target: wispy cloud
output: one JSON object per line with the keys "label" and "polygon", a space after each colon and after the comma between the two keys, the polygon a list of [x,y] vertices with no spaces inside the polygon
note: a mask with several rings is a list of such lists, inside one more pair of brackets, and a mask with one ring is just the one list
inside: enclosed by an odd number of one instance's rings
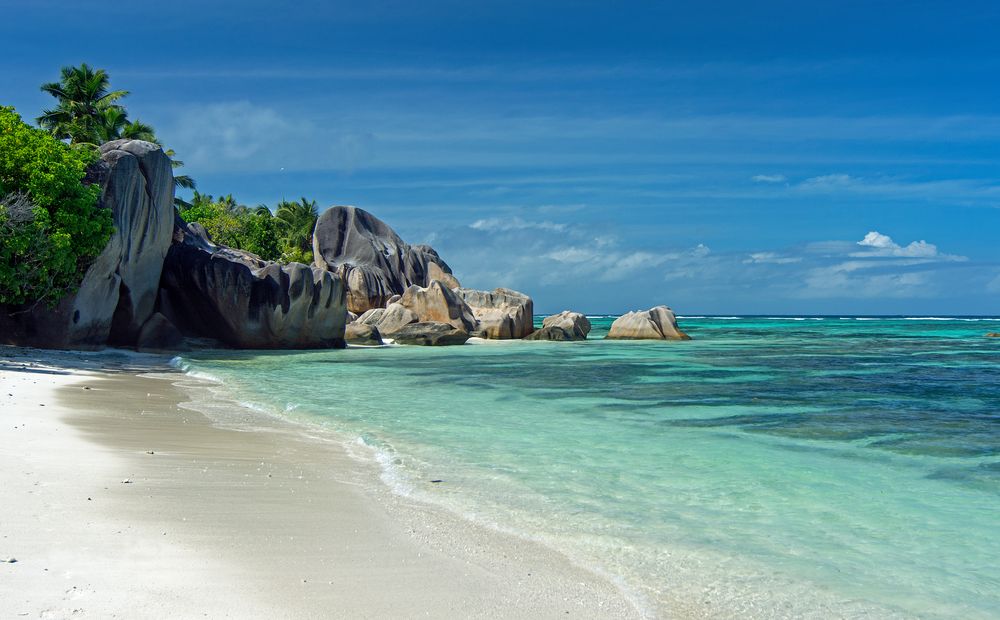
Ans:
{"label": "wispy cloud", "polygon": [[938,291],[932,284],[932,271],[906,271],[887,273],[869,273],[865,271],[874,267],[871,263],[856,261],[809,269],[804,275],[804,287],[797,292],[800,297],[811,298],[902,298],[933,297]]}
{"label": "wispy cloud", "polygon": [[312,118],[247,101],[234,101],[181,107],[160,133],[184,160],[190,173],[196,175],[208,172],[251,172],[274,173],[281,171],[329,170],[350,172],[371,159],[376,141],[375,135],[368,131],[341,126],[326,126]]}
{"label": "wispy cloud", "polygon": [[229,166],[267,167],[275,170],[302,164],[289,138],[307,137],[313,130],[307,121],[291,120],[273,108],[255,105],[245,101],[189,107],[180,115],[180,122],[168,128],[172,146],[182,155],[190,169],[212,170]]}
{"label": "wispy cloud", "polygon": [[1000,183],[991,179],[946,179],[924,180],[895,177],[860,177],[842,173],[834,173],[807,178],[790,188],[796,192],[832,194],[839,193],[860,195],[873,198],[919,198],[925,200],[935,199],[939,200],[944,199],[960,204],[972,199],[992,201],[1000,207]]}
{"label": "wispy cloud", "polygon": [[824,190],[856,186],[863,181],[853,178],[849,175],[845,174],[829,174],[808,178],[797,185],[798,189],[811,190]]}
{"label": "wispy cloud", "polygon": [[567,230],[567,225],[545,221],[527,221],[519,217],[503,218],[496,217],[477,220],[470,225],[471,229],[488,232],[497,232],[520,231],[532,229],[547,231],[561,232]]}
{"label": "wispy cloud", "polygon": [[579,272],[584,272],[603,282],[621,281],[632,276],[637,272],[652,270],[668,263],[707,255],[708,249],[701,245],[689,252],[673,252],[669,251],[657,252],[642,250],[629,251],[608,246],[607,241],[602,245],[597,238],[585,245],[563,246],[552,249],[540,258],[571,266]]}
{"label": "wispy cloud", "polygon": [[762,174],[751,176],[751,180],[757,183],[765,183],[770,184],[787,182],[787,176],[780,174],[774,174],[772,175]]}
{"label": "wispy cloud", "polygon": [[747,258],[743,260],[743,264],[792,264],[800,262],[804,259],[800,256],[786,256],[773,252],[757,252],[749,254]]}

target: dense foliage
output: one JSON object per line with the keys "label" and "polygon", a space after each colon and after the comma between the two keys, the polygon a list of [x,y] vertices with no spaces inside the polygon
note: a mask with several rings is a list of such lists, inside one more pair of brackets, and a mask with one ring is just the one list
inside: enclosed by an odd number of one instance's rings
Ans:
{"label": "dense foliage", "polygon": [[312,242],[313,233],[318,216],[318,211],[316,201],[309,201],[303,196],[299,202],[280,201],[274,214],[278,229],[282,234],[282,243],[285,260],[309,264],[313,261]]}
{"label": "dense foliage", "polygon": [[[42,85],[41,90],[55,97],[55,105],[36,119],[42,130],[31,128],[10,108],[0,107],[0,305],[13,306],[41,303],[54,304],[67,292],[77,287],[87,266],[104,249],[112,231],[111,212],[98,206],[99,186],[82,184],[87,166],[96,160],[99,145],[122,137],[160,143],[152,126],[130,118],[122,101],[129,91],[112,90],[107,72],[84,65],[62,68],[59,81]],[[266,260],[311,263],[313,259],[311,241],[317,215],[316,201],[279,202],[274,213],[266,206],[251,208],[238,204],[231,194],[217,199],[194,191],[192,201],[174,200],[183,220],[202,223],[216,243],[251,252]],[[174,175],[176,187],[195,190],[194,181],[186,175]],[[183,165],[170,149],[165,151],[175,168]]]}
{"label": "dense foliage", "polygon": [[84,186],[82,182],[87,166],[97,158],[92,150],[71,148],[52,135],[25,124],[12,108],[0,107],[0,304],[17,305],[42,301],[53,304],[67,292],[79,285],[86,267],[104,248],[112,231],[112,218],[109,211],[98,206],[99,186]]}
{"label": "dense foliage", "polygon": [[304,198],[299,202],[279,202],[275,216],[265,204],[252,208],[240,204],[230,195],[216,198],[195,191],[192,200],[179,203],[179,213],[185,221],[199,223],[204,226],[215,243],[250,252],[266,260],[309,264],[313,262],[312,246],[312,235],[318,213],[315,201],[309,201]]}

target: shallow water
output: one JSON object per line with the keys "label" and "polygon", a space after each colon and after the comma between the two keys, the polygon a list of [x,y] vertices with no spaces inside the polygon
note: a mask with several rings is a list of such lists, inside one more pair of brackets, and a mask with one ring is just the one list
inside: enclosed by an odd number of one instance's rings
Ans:
{"label": "shallow water", "polygon": [[595,318],[590,340],[581,343],[501,342],[446,348],[394,347],[299,353],[195,353],[180,362],[188,371],[216,377],[238,398],[279,414],[321,424],[371,445],[386,467],[385,478],[399,490],[548,543],[621,581],[653,610],[704,615],[1000,617],[1000,339],[984,338],[985,332],[1000,331],[1000,319],[804,317],[686,317],[678,321],[695,339],[688,342],[614,342],[601,340],[611,319]]}

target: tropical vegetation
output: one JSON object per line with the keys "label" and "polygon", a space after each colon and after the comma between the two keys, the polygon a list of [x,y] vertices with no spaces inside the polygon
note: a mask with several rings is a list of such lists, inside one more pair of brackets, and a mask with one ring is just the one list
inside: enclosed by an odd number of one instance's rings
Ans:
{"label": "tropical vegetation", "polygon": [[[216,243],[253,253],[266,260],[311,263],[313,258],[311,238],[318,213],[316,202],[303,198],[297,202],[280,201],[274,213],[264,205],[251,208],[238,203],[231,194],[217,198],[197,192],[195,181],[186,175],[174,175],[175,187],[194,190],[190,200],[175,196],[175,204],[183,220],[202,224]],[[82,64],[62,68],[59,81],[42,85],[41,89],[56,99],[55,107],[43,111],[37,120],[38,124],[60,140],[66,140],[73,148],[94,151],[103,143],[120,138],[140,139],[160,144],[153,127],[137,119],[131,121],[122,102],[129,94],[128,90],[112,90],[107,71]],[[170,148],[165,151],[175,168],[184,165]]]}
{"label": "tropical vegetation", "polygon": [[201,223],[215,243],[250,252],[265,260],[308,263],[313,262],[312,245],[312,235],[318,213],[316,202],[303,198],[298,202],[280,201],[274,215],[265,204],[251,208],[236,201],[231,194],[216,198],[210,195],[202,194],[195,190],[192,199],[179,205],[179,214],[185,221]]}
{"label": "tropical vegetation", "polygon": [[[8,307],[57,302],[64,294],[78,286],[87,267],[104,248],[113,230],[111,213],[99,205],[100,186],[84,183],[88,166],[97,162],[100,144],[127,137],[161,144],[153,127],[130,116],[123,102],[130,92],[112,89],[107,71],[83,65],[62,68],[59,81],[43,84],[41,90],[55,97],[55,105],[36,118],[40,130],[30,126],[11,108],[0,107],[0,304]],[[271,261],[312,263],[312,235],[319,212],[315,200],[280,201],[273,211],[265,205],[247,207],[228,194],[217,198],[197,191],[194,180],[185,175],[174,175],[175,187],[193,190],[192,199],[174,198],[178,212],[185,221],[201,223],[216,243],[247,251]],[[183,165],[171,149],[166,150],[175,168]]]}
{"label": "tropical vegetation", "polygon": [[88,265],[104,248],[112,232],[112,218],[109,211],[98,206],[99,186],[83,184],[86,168],[97,158],[92,149],[74,149],[48,132],[32,128],[10,107],[0,107],[0,304],[14,306],[44,302],[54,304],[67,292],[78,286]]}
{"label": "tropical vegetation", "polygon": [[[105,70],[93,68],[84,63],[77,67],[69,66],[61,68],[60,81],[43,84],[40,89],[56,98],[56,106],[46,110],[36,119],[39,125],[60,140],[67,140],[74,147],[96,149],[103,143],[118,139],[139,139],[162,145],[157,138],[153,127],[139,120],[129,120],[127,109],[120,103],[130,92],[123,90],[111,90],[109,76]],[[196,186],[195,181],[187,175],[174,175],[175,187],[192,189]],[[183,167],[183,162],[176,159],[173,149],[168,149],[164,151],[170,158],[174,168]]]}
{"label": "tropical vegetation", "polygon": [[297,202],[280,201],[274,214],[278,231],[282,234],[283,260],[306,263],[313,262],[312,241],[313,233],[318,216],[317,204],[315,200],[310,201],[303,197]]}

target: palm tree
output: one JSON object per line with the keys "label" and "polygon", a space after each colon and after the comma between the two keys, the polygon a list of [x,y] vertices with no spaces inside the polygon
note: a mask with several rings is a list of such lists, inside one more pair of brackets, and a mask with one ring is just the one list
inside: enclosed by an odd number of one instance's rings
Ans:
{"label": "palm tree", "polygon": [[202,194],[195,189],[194,189],[192,197],[190,201],[186,201],[176,196],[174,200],[175,205],[178,209],[185,210],[201,206],[205,206],[211,204],[214,200],[213,196],[208,194]]}
{"label": "palm tree", "polygon": [[[116,138],[140,140],[151,142],[156,144],[162,146],[156,137],[154,129],[149,125],[137,120],[126,123],[121,129]],[[170,151],[168,157],[174,151]]]}
{"label": "palm tree", "polygon": [[[62,67],[60,81],[42,85],[41,90],[50,94],[58,100],[57,107],[45,111],[37,120],[40,126],[61,139],[69,139],[71,144],[95,147],[109,141],[123,138],[149,141],[162,146],[155,134],[153,127],[138,120],[129,121],[125,107],[116,102],[130,94],[124,90],[110,91],[109,76],[103,69],[94,69],[84,63],[78,67]],[[189,175],[174,175],[175,188],[195,189],[195,182]],[[171,160],[172,168],[182,167],[184,162],[174,159],[174,150],[169,149],[164,152]],[[174,199],[179,207],[188,203],[180,199]]]}
{"label": "palm tree", "polygon": [[247,207],[238,203],[231,193],[227,195],[220,197],[216,202],[220,205],[227,211],[233,213],[238,213],[247,209]]}
{"label": "palm tree", "polygon": [[117,104],[99,109],[94,119],[94,141],[95,145],[112,140],[117,139],[129,123],[125,109]]}
{"label": "palm tree", "polygon": [[303,252],[311,251],[313,230],[318,216],[318,208],[315,200],[309,201],[303,196],[299,202],[280,201],[275,212],[276,223],[280,231],[282,231],[287,245]]}
{"label": "palm tree", "polygon": [[61,139],[69,139],[71,144],[84,144],[95,145],[101,142],[101,119],[107,110],[117,108],[124,114],[124,109],[115,102],[128,95],[128,91],[120,90],[110,91],[108,74],[102,69],[94,69],[84,63],[77,67],[62,67],[60,81],[41,85],[41,90],[54,96],[58,102],[55,108],[45,110],[37,120],[39,125]]}

